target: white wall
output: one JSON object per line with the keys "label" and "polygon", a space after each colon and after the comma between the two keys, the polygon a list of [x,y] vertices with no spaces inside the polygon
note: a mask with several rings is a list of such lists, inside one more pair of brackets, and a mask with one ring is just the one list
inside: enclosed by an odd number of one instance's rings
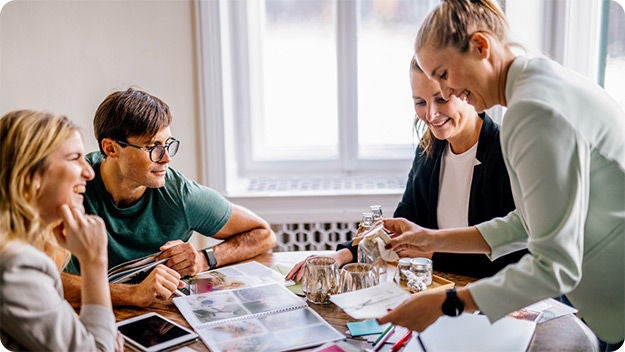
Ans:
{"label": "white wall", "polygon": [[182,141],[181,148],[172,165],[194,180],[201,180],[197,94],[193,3],[189,0],[153,1],[35,1],[16,0],[5,5],[0,14],[0,116],[11,110],[20,108],[43,109],[67,115],[83,128],[87,151],[98,149],[92,130],[92,118],[100,102],[110,93],[134,85],[159,97],[169,104],[174,113],[173,134]]}

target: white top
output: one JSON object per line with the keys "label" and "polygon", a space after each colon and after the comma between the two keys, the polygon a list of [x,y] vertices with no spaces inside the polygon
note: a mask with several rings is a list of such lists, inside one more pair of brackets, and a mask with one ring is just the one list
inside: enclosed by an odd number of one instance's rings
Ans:
{"label": "white top", "polygon": [[494,276],[469,285],[470,291],[480,310],[493,321],[512,311],[543,299],[565,293],[592,330],[603,340],[612,343],[623,340],[625,311],[624,274],[625,258],[625,112],[608,94],[595,83],[547,59],[517,57],[508,71],[505,94],[508,104],[500,134],[503,156],[509,174],[516,210],[503,217],[476,226],[492,250],[492,257],[503,256],[513,243],[526,243],[531,254],[525,256],[517,263],[509,265]]}
{"label": "white top", "polygon": [[448,142],[441,164],[439,188],[439,196],[437,210],[438,227],[441,229],[449,228],[468,227],[468,214],[469,202],[474,166],[481,164],[476,158],[478,142],[466,151],[460,154],[454,154]]}

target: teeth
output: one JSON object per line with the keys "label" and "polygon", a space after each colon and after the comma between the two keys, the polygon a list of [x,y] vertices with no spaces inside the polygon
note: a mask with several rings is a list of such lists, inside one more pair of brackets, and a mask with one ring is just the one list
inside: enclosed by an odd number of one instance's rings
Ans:
{"label": "teeth", "polygon": [[439,123],[433,123],[431,124],[435,127],[440,127],[445,124],[445,122],[448,120],[445,120]]}
{"label": "teeth", "polygon": [[83,185],[77,185],[79,186],[74,186],[73,191],[80,194],[85,193],[86,189],[87,188]]}

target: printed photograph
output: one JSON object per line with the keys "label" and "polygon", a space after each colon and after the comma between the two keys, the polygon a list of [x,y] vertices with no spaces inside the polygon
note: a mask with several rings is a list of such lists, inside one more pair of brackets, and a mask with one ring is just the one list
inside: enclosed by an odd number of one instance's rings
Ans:
{"label": "printed photograph", "polygon": [[267,329],[256,319],[237,321],[222,325],[216,326],[202,330],[203,335],[207,336],[217,344],[222,344],[227,341],[250,337],[267,333]]}

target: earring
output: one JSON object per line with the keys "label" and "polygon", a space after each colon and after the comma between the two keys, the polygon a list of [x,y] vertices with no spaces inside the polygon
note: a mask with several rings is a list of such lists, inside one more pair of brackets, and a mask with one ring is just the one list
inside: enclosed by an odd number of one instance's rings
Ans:
{"label": "earring", "polygon": [[39,191],[40,187],[40,185],[37,181],[37,183],[35,183],[35,190],[38,191]]}

